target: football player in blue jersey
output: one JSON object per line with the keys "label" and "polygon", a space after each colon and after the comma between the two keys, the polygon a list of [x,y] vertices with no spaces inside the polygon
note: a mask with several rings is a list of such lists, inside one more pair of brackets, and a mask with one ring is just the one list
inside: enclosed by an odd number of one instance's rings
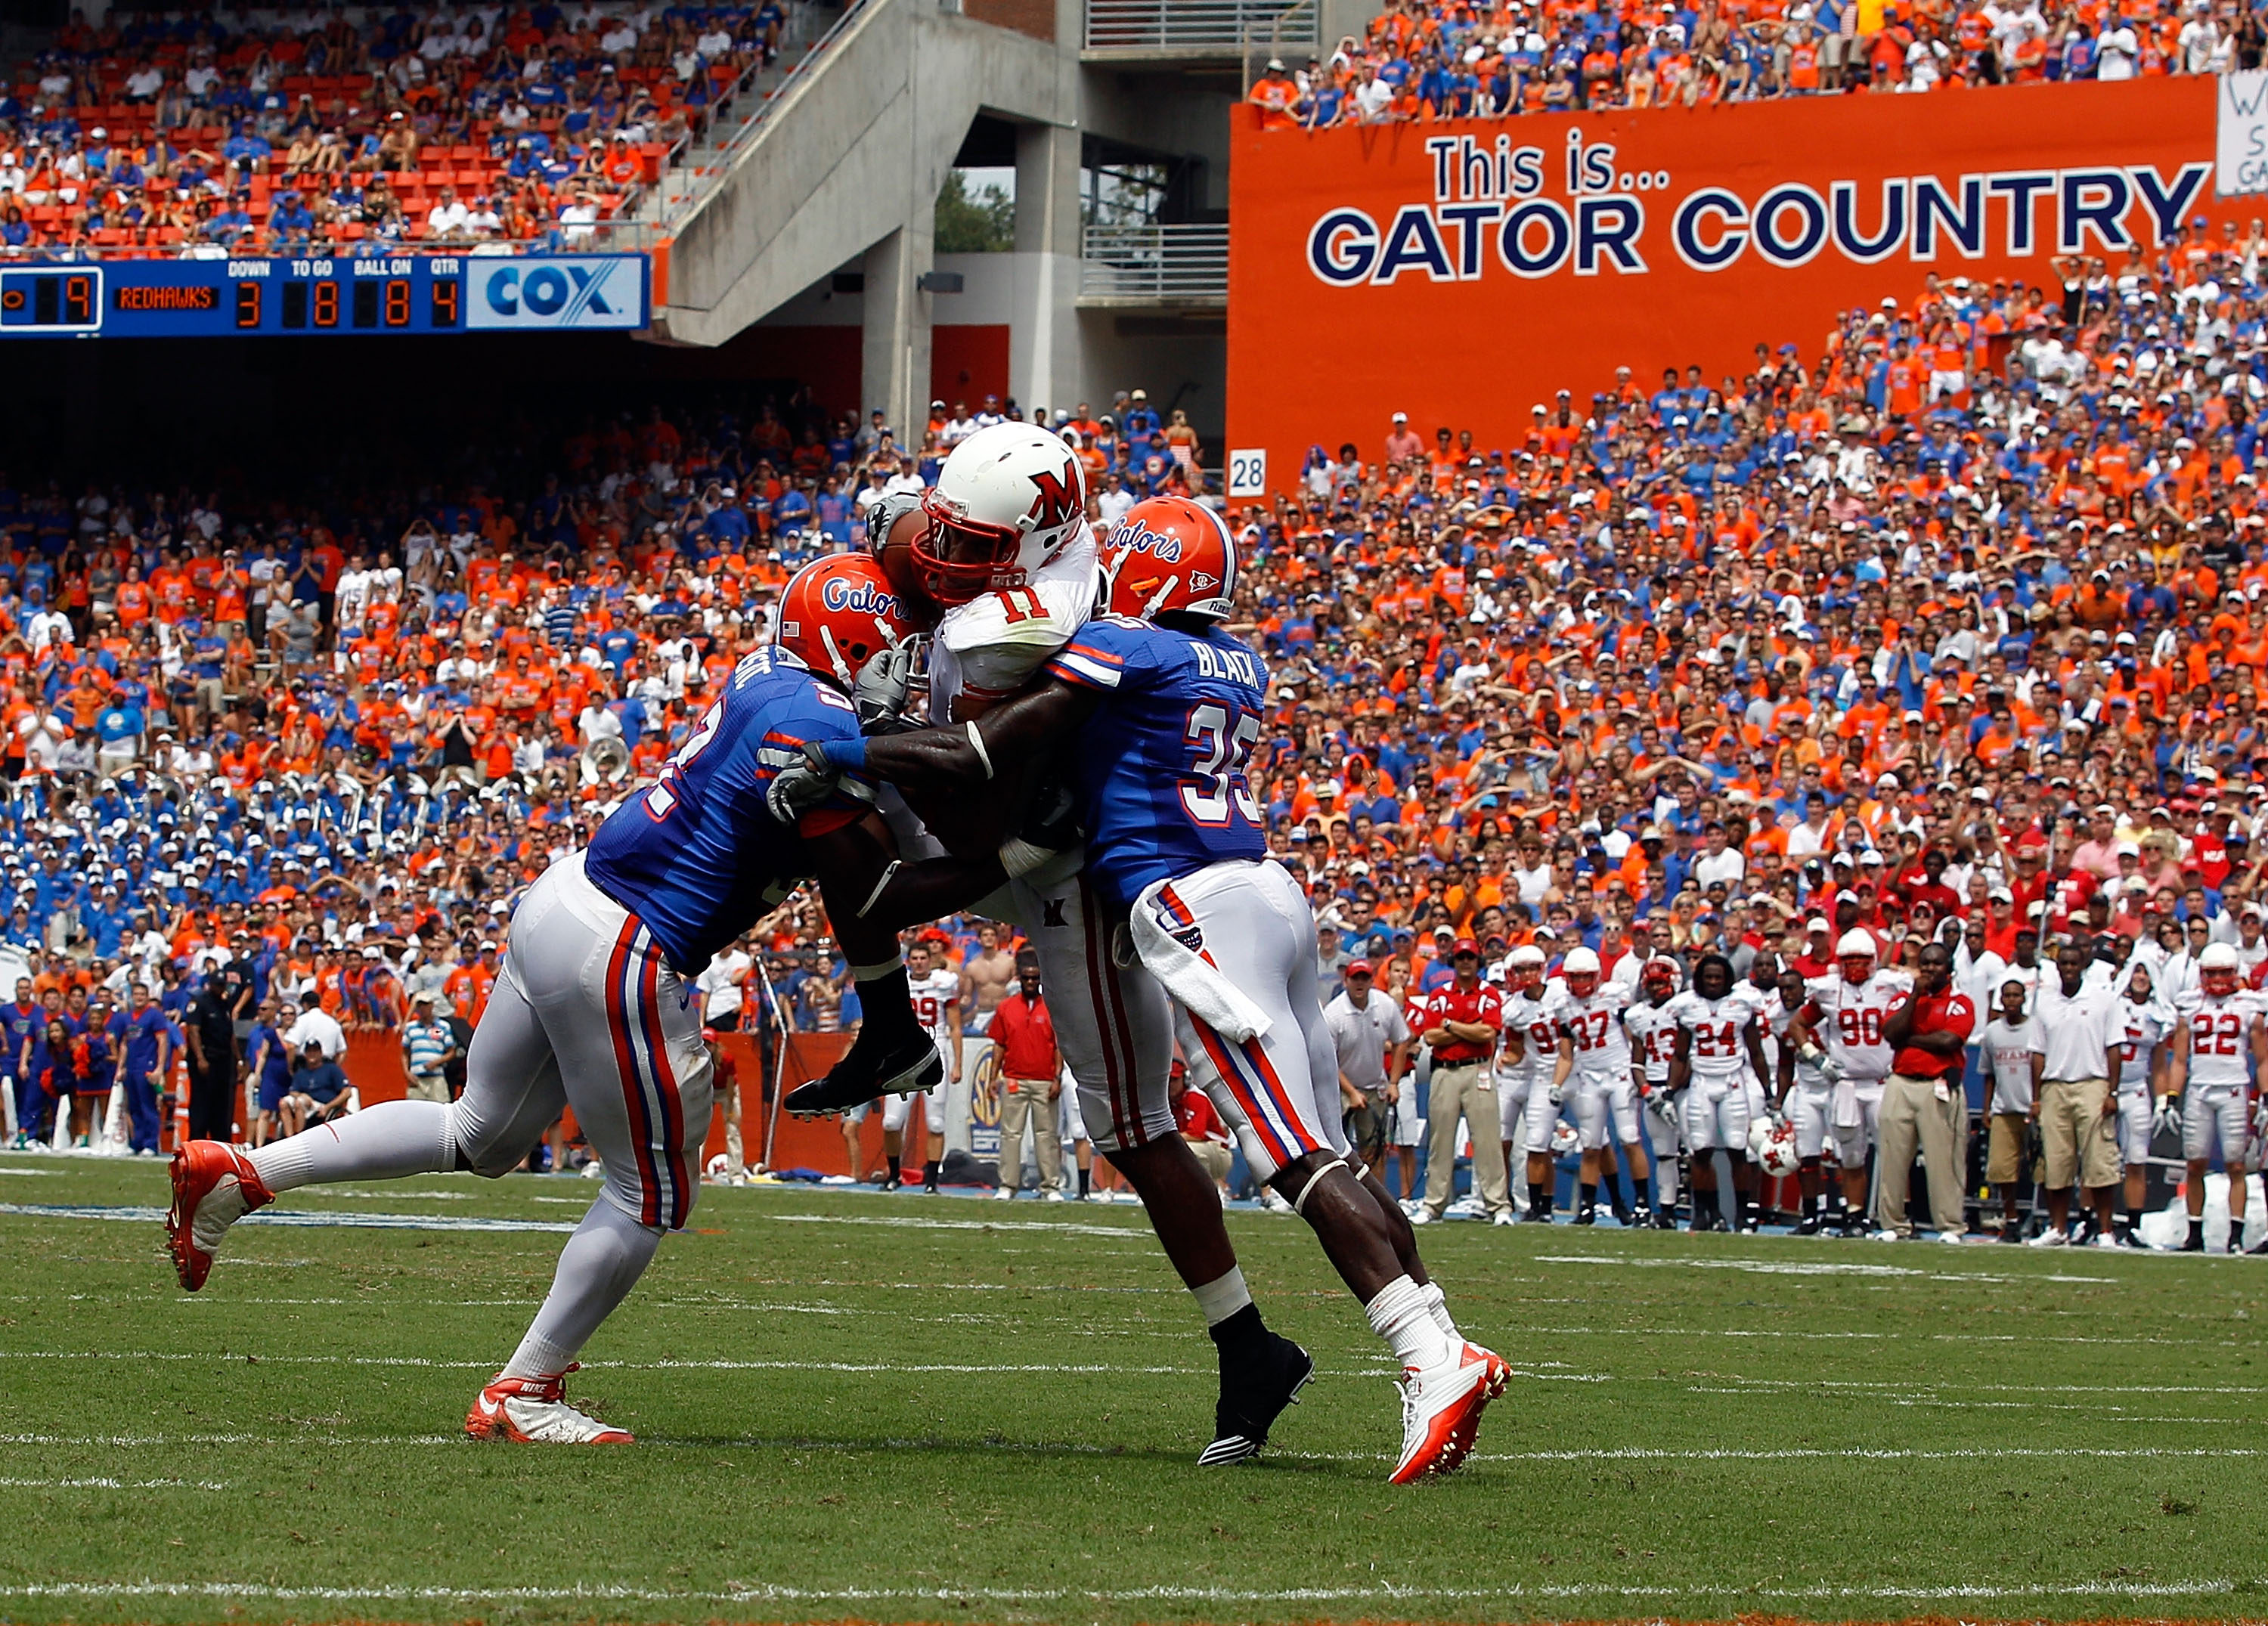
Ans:
{"label": "football player in blue jersey", "polygon": [[697,1192],[698,1153],[711,1116],[711,1063],[688,990],[718,949],[750,929],[804,879],[816,873],[839,941],[860,984],[865,1021],[846,1063],[876,1092],[926,1087],[943,1067],[909,1004],[897,931],[961,907],[1005,879],[998,857],[895,864],[894,842],[864,786],[846,777],[825,800],[789,810],[774,793],[779,772],[820,739],[858,737],[850,691],[859,666],[909,630],[893,592],[868,555],[825,557],[798,572],[780,598],[778,642],[747,656],[652,784],[622,803],[584,850],[551,866],[518,906],[502,970],[468,1052],[466,1091],[457,1102],[389,1102],[246,1153],[220,1141],[195,1141],[175,1158],[168,1239],[183,1288],[201,1288],[228,1225],[281,1192],[310,1183],[468,1170],[495,1177],[517,1167],[569,1105],[605,1170],[605,1188],[561,1254],[552,1290],[512,1360],[478,1397],[466,1422],[472,1436],[556,1443],[625,1443],[631,1438],[564,1402],[562,1382],[581,1346],[637,1280],[666,1231],[682,1228]]}
{"label": "football player in blue jersey", "polygon": [[791,775],[784,797],[817,795],[833,773],[851,773],[931,793],[949,786],[976,791],[1013,765],[1058,752],[1074,761],[1074,799],[1086,845],[1086,875],[1125,929],[1115,936],[1173,996],[1179,1041],[1256,1173],[1300,1212],[1403,1365],[1404,1431],[1396,1483],[1453,1470],[1470,1448],[1482,1409],[1509,1381],[1502,1358],[1462,1339],[1419,1260],[1409,1223],[1381,1188],[1351,1171],[1336,1103],[1336,1054],[1320,1008],[1314,921],[1301,888],[1269,854],[1262,813],[1246,776],[1247,759],[1263,730],[1267,672],[1251,651],[1221,629],[1235,596],[1234,542],[1213,511],[1184,498],[1154,498],[1130,510],[1103,547],[1111,613],[1086,623],[1046,666],[1044,681],[955,728],[815,740],[805,748],[810,771]]}

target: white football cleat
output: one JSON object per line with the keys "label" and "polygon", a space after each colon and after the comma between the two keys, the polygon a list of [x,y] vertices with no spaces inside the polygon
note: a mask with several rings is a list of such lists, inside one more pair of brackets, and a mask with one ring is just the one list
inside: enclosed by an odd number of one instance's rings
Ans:
{"label": "white football cleat", "polygon": [[585,1445],[634,1443],[630,1431],[605,1424],[563,1402],[563,1376],[543,1378],[498,1377],[482,1390],[466,1416],[466,1432],[475,1439],[504,1438],[520,1443]]}
{"label": "white football cleat", "polygon": [[1453,1472],[1472,1447],[1483,1409],[1509,1384],[1509,1368],[1500,1357],[1478,1345],[1465,1342],[1449,1357],[1428,1368],[1405,1368],[1402,1380],[1403,1405],[1403,1447],[1390,1483],[1403,1483]]}
{"label": "white football cleat", "polygon": [[2046,1248],[2066,1247],[2070,1242],[2070,1237],[2065,1230],[2058,1228],[2050,1228],[2030,1240],[2028,1246]]}
{"label": "white football cleat", "polygon": [[165,1222],[169,1250],[183,1290],[195,1293],[203,1285],[227,1228],[245,1214],[272,1203],[273,1197],[247,1157],[225,1143],[196,1139],[173,1156],[170,1168],[174,1197]]}

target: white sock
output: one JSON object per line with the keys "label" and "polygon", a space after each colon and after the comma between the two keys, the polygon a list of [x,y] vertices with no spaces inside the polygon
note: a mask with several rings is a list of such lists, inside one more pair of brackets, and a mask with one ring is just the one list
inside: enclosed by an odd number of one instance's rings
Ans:
{"label": "white sock", "polygon": [[448,1172],[453,1165],[455,1152],[452,1108],[439,1102],[401,1100],[379,1105],[267,1145],[247,1154],[269,1190],[279,1193],[310,1184],[333,1181],[394,1179],[416,1174]]}
{"label": "white sock", "polygon": [[1364,1307],[1373,1331],[1388,1343],[1398,1361],[1406,1367],[1428,1368],[1447,1359],[1453,1352],[1440,1328],[1435,1323],[1419,1287],[1405,1274],[1390,1283]]}
{"label": "white sock", "polygon": [[1253,1302],[1240,1267],[1232,1267],[1231,1270],[1215,1280],[1189,1290],[1196,1299],[1209,1328],[1228,1319]]}
{"label": "white sock", "polygon": [[528,1378],[551,1377],[564,1372],[590,1335],[630,1291],[658,1249],[661,1230],[639,1224],[603,1194],[593,1204],[561,1254],[549,1294],[502,1375]]}
{"label": "white sock", "polygon": [[1430,1281],[1418,1288],[1432,1318],[1444,1335],[1454,1343],[1462,1343],[1463,1340],[1446,1306],[1445,1294],[1437,1281]]}

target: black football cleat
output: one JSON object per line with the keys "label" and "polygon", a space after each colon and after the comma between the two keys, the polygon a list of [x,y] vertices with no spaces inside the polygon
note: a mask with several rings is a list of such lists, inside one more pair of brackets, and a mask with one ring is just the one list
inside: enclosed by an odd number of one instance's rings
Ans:
{"label": "black football cleat", "polygon": [[2201,1230],[2192,1226],[2184,1240],[2176,1252],[2192,1253],[2201,1254],[2206,1251]]}
{"label": "black football cleat", "polygon": [[1298,1343],[1270,1333],[1269,1356],[1250,1366],[1242,1365],[1222,1373],[1222,1391],[1216,1408],[1216,1436],[1197,1459],[1198,1466],[1222,1466],[1246,1460],[1258,1454],[1278,1415],[1292,1403],[1314,1372],[1311,1356]]}
{"label": "black football cleat", "polygon": [[927,1091],[943,1081],[945,1067],[935,1043],[927,1034],[915,1028],[901,1038],[869,1041],[871,1030],[863,1030],[850,1050],[823,1078],[808,1081],[788,1093],[784,1106],[796,1118],[832,1116],[884,1095],[911,1095]]}
{"label": "black football cleat", "polygon": [[1818,1234],[1822,1227],[1822,1223],[1816,1213],[1803,1215],[1793,1230],[1792,1234],[1800,1237],[1811,1237]]}
{"label": "black football cleat", "polygon": [[893,1192],[902,1189],[904,1183],[902,1175],[894,1174],[888,1175],[880,1184],[878,1189],[886,1192]]}

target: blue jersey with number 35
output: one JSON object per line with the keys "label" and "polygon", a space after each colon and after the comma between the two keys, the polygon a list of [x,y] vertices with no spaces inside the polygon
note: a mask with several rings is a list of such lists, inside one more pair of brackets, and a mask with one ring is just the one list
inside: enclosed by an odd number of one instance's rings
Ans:
{"label": "blue jersey with number 35", "polygon": [[647,924],[673,967],[689,977],[705,969],[713,955],[770,912],[810,870],[799,838],[838,827],[858,812],[858,803],[842,795],[792,828],[776,820],[766,806],[766,792],[779,770],[802,761],[806,741],[859,737],[851,703],[818,679],[792,654],[768,646],[742,659],[714,703],[649,786],[624,803],[601,826],[587,850],[585,872],[593,883]]}
{"label": "blue jersey with number 35", "polygon": [[1079,735],[1077,786],[1087,850],[1086,874],[1122,909],[1153,882],[1182,877],[1217,862],[1266,857],[1262,813],[1247,778],[1248,758],[1262,733],[1267,674],[1257,657],[1235,638],[1216,629],[1202,638],[1140,621],[1110,615],[1086,622],[1048,665],[1050,674],[1101,695],[1103,703]]}

